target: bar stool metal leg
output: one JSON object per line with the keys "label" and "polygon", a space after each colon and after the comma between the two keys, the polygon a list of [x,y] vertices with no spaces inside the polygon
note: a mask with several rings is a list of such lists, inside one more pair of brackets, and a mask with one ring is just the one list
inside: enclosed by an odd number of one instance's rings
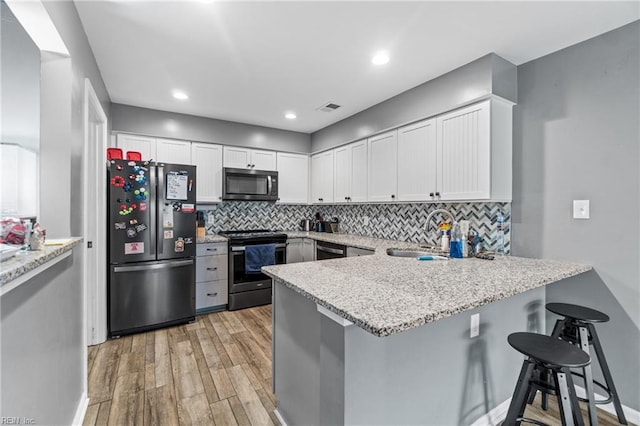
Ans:
{"label": "bar stool metal leg", "polygon": [[572,403],[571,405],[569,390],[567,382],[567,375],[564,371],[560,372],[554,370],[554,376],[558,401],[559,409],[562,420],[562,424],[568,426],[574,426],[574,417],[572,413]]}
{"label": "bar stool metal leg", "polygon": [[[558,319],[555,324],[551,336],[558,338],[561,334],[565,326],[566,319]],[[548,394],[545,392],[541,392],[541,407],[545,412],[548,408]],[[547,370],[545,379],[548,383],[550,380],[551,374]],[[535,397],[536,392],[534,390],[532,397],[530,397],[529,403],[532,404]]]}
{"label": "bar stool metal leg", "polygon": [[521,421],[519,420],[523,416],[527,400],[527,396],[529,392],[529,382],[534,368],[534,364],[530,359],[526,359],[523,363],[519,377],[512,398],[507,415],[503,423],[504,426],[520,425]]}
{"label": "bar stool metal leg", "polygon": [[578,401],[571,372],[569,368],[564,369],[566,376],[567,384],[569,392],[569,396],[571,403],[573,418],[576,425],[580,426],[584,426],[584,422]]}
{"label": "bar stool metal leg", "polygon": [[[588,400],[588,407],[590,426],[598,426],[597,413],[595,403],[595,398],[593,376],[591,368],[591,363],[583,368],[586,396]],[[580,326],[578,329],[578,341],[580,342],[580,346],[583,351],[590,354],[589,347],[588,332],[585,326]]]}
{"label": "bar stool metal leg", "polygon": [[597,334],[594,325],[590,323],[586,323],[587,326],[592,339],[593,346],[595,351],[608,389],[611,395],[618,419],[621,424],[626,425],[628,424],[621,405],[616,388],[615,387],[605,356]]}

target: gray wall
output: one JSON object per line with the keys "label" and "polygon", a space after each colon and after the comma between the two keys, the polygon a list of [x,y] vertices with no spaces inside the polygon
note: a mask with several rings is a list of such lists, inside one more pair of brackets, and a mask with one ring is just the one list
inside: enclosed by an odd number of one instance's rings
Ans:
{"label": "gray wall", "polygon": [[1,380],[0,417],[31,417],[37,425],[71,425],[81,395],[83,378],[82,364],[86,362],[82,349],[82,309],[83,297],[80,262],[81,254],[77,247],[72,255],[3,296],[0,301],[0,333],[2,337],[0,374]]}
{"label": "gray wall", "polygon": [[[56,183],[55,175],[41,176],[41,213],[43,217],[50,208],[58,211],[50,217],[63,218],[65,225],[57,232],[59,222],[44,223],[44,227],[53,231],[57,236],[81,235],[83,231],[83,207],[82,184],[84,140],[84,96],[85,78],[89,78],[110,123],[110,99],[73,2],[61,1],[43,2],[43,4],[70,53],[70,74],[64,75],[62,84],[70,84],[51,101],[52,105],[47,116],[43,115],[42,120],[47,120],[65,128],[59,131],[64,137],[57,138],[49,137],[48,148],[57,152],[54,158],[42,156],[41,163],[47,162],[51,167],[56,162],[58,157],[65,157],[64,167],[68,157],[68,169],[57,170],[58,174],[65,173],[62,186]],[[57,194],[61,191],[68,191],[68,200],[59,201]],[[59,109],[59,116],[55,108],[56,104]]]}
{"label": "gray wall", "polygon": [[310,153],[310,138],[308,134],[215,119],[156,110],[114,103],[112,107],[113,130],[118,131],[152,136],[187,140],[274,150],[299,153]]}
{"label": "gray wall", "polygon": [[[512,253],[519,256],[564,259],[593,265],[595,272],[577,286],[555,285],[548,289],[547,300],[581,303],[605,312],[612,318],[610,324],[597,326],[601,333],[623,403],[640,410],[640,371],[637,367],[640,356],[640,282],[639,203],[640,181],[639,145],[640,133],[638,125],[640,92],[639,80],[640,23],[637,21],[621,28],[522,65],[518,67],[518,104],[514,110],[512,234]],[[573,199],[589,199],[591,203],[591,220],[573,220],[571,211]]]}
{"label": "gray wall", "polygon": [[0,58],[1,94],[0,143],[14,143],[37,152],[39,147],[40,97],[40,51],[3,0],[0,4],[0,16],[2,20],[0,27]]}
{"label": "gray wall", "polygon": [[311,134],[311,152],[318,152],[386,130],[441,113],[469,103],[492,94],[517,102],[516,79],[516,66],[494,54],[489,54],[474,61],[389,99],[332,125]]}

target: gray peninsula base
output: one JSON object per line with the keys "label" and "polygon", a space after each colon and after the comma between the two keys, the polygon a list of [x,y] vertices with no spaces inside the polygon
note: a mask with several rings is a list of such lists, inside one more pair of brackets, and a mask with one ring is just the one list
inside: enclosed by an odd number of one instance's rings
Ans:
{"label": "gray peninsula base", "polygon": [[[517,331],[545,332],[545,288],[541,287],[418,327],[385,337],[378,337],[346,321],[340,323],[318,311],[316,303],[291,289],[276,279],[273,288],[273,383],[278,413],[287,425],[417,425],[471,424],[511,397],[522,361],[522,356],[508,346],[507,335]],[[480,336],[470,339],[470,315],[480,313]]]}

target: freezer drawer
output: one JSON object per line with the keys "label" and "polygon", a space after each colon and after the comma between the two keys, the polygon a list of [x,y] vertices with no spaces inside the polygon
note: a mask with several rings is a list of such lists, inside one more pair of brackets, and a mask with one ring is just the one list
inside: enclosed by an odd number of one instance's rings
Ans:
{"label": "freezer drawer", "polygon": [[196,282],[212,281],[216,280],[225,279],[228,277],[228,265],[227,256],[202,256],[197,258],[196,259]]}
{"label": "freezer drawer", "polygon": [[228,299],[228,284],[227,279],[223,280],[204,282],[200,282],[196,283],[196,309],[199,310],[215,306],[227,305]]}
{"label": "freezer drawer", "polygon": [[116,336],[189,321],[195,319],[195,271],[194,258],[176,260],[147,262],[135,264],[112,266],[110,270],[109,293],[109,332],[111,336]]}
{"label": "freezer drawer", "polygon": [[228,253],[228,246],[226,242],[219,243],[201,243],[196,245],[197,256],[222,255]]}

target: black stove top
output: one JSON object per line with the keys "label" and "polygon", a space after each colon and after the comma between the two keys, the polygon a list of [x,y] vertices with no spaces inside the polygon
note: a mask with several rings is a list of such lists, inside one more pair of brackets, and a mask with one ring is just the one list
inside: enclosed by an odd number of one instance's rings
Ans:
{"label": "black stove top", "polygon": [[220,231],[219,234],[229,239],[230,244],[244,244],[251,243],[255,244],[260,243],[277,243],[286,242],[287,237],[286,234],[281,232],[262,229],[257,229],[253,230],[234,230]]}

